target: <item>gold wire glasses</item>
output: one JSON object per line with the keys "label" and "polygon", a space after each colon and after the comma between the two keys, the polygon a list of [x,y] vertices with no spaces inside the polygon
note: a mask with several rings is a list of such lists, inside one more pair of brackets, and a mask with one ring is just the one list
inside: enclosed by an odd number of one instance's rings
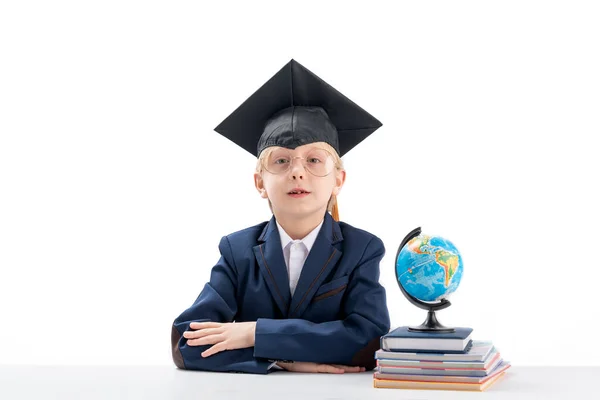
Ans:
{"label": "gold wire glasses", "polygon": [[267,171],[273,174],[278,174],[287,173],[292,166],[294,159],[301,159],[304,168],[312,174],[318,177],[323,177],[328,175],[333,171],[335,164],[333,156],[326,150],[318,148],[309,150],[304,157],[297,156],[293,157],[291,152],[287,148],[273,150],[264,162],[264,166]]}

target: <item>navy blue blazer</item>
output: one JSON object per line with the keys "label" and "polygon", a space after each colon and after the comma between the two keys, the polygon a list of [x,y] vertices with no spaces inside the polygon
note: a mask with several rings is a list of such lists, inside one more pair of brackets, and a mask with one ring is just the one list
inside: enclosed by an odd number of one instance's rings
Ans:
{"label": "navy blue blazer", "polygon": [[[375,367],[374,353],[380,346],[379,338],[389,331],[390,325],[385,290],[379,283],[380,263],[385,251],[382,241],[374,235],[333,219],[327,212],[324,222],[304,264],[294,295],[290,293],[288,277],[279,234],[274,217],[269,221],[223,237],[219,245],[221,256],[211,272],[210,279],[192,305],[174,320],[171,340],[173,361],[177,367],[183,369],[259,373],[267,373],[272,360],[288,360],[363,366],[370,370]],[[257,321],[254,347],[224,351],[205,358],[200,354],[211,346],[186,346],[187,339],[182,336],[192,322],[227,322]]]}

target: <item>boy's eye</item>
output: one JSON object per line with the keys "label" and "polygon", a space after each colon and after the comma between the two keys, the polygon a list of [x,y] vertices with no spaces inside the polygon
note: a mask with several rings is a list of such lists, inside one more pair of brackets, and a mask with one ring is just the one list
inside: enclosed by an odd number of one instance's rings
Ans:
{"label": "boy's eye", "polygon": [[279,158],[274,161],[275,164],[281,164],[288,163],[289,161],[288,159],[284,158]]}
{"label": "boy's eye", "polygon": [[322,162],[321,161],[321,160],[315,157],[310,157],[312,158],[307,158],[307,162],[310,163],[314,163],[314,164]]}

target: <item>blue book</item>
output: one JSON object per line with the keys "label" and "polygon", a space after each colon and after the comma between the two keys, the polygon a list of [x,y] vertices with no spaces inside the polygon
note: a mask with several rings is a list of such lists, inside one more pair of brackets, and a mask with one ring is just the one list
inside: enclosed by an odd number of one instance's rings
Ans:
{"label": "blue book", "polygon": [[430,361],[450,361],[473,362],[483,362],[489,358],[494,353],[498,351],[491,341],[485,341],[472,339],[472,346],[466,345],[471,348],[464,353],[453,353],[413,352],[415,351],[407,352],[377,350],[374,357],[379,360],[407,360]]}
{"label": "blue book", "polygon": [[473,328],[461,327],[454,328],[455,332],[451,333],[415,332],[409,331],[408,326],[401,326],[393,330],[381,337],[380,344],[381,349],[385,351],[404,352],[450,353],[459,353],[464,354],[469,350],[472,340],[471,336]]}

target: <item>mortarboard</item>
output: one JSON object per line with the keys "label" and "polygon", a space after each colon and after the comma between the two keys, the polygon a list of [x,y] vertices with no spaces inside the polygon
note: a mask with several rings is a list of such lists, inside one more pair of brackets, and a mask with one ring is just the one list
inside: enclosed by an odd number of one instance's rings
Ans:
{"label": "mortarboard", "polygon": [[325,142],[331,145],[341,157],[358,144],[382,125],[378,120],[299,63],[292,59],[223,121],[214,130],[257,157],[266,147],[279,146],[293,149],[299,146],[315,142]]}

